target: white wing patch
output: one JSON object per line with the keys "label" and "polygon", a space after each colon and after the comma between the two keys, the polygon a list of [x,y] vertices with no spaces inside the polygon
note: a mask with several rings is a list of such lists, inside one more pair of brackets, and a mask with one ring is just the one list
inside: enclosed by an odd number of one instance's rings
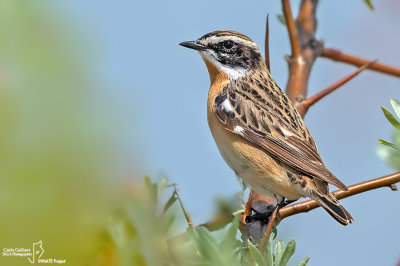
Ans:
{"label": "white wing patch", "polygon": [[281,130],[285,135],[289,137],[293,136],[292,132],[289,131],[284,128],[281,128]]}
{"label": "white wing patch", "polygon": [[226,112],[229,113],[234,113],[234,112],[233,108],[228,99],[225,99],[221,104],[221,109]]}
{"label": "white wing patch", "polygon": [[237,125],[234,129],[234,133],[235,133],[239,135],[243,136],[243,131],[244,129],[242,127],[238,126]]}

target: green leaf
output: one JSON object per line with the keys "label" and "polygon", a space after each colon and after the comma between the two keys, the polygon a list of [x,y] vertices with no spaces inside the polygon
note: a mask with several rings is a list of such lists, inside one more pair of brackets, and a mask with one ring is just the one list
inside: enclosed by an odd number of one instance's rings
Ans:
{"label": "green leaf", "polygon": [[310,259],[310,258],[308,255],[304,260],[297,265],[298,266],[306,266],[306,265]]}
{"label": "green leaf", "polygon": [[206,240],[210,242],[213,246],[217,247],[217,240],[213,237],[208,229],[202,226],[196,229],[198,233],[199,237],[199,239],[201,238]]}
{"label": "green leaf", "polygon": [[159,194],[161,198],[161,195],[163,195],[167,187],[168,183],[168,179],[167,178],[163,178],[157,183],[159,183],[158,186],[158,196]]}
{"label": "green leaf", "polygon": [[379,143],[384,145],[395,149],[400,151],[400,147],[397,145],[388,141],[381,139],[378,140]]}
{"label": "green leaf", "polygon": [[[271,232],[268,240],[266,250],[267,248],[267,265],[270,266],[274,266],[274,262],[273,251],[273,241],[276,236],[276,234],[273,229],[272,232]],[[275,230],[276,232],[276,228],[274,226]]]}
{"label": "green leaf", "polygon": [[187,233],[189,237],[195,244],[199,252],[202,259],[205,259],[209,261],[212,260],[213,256],[215,256],[215,254],[212,254],[207,246],[208,243],[204,239],[200,237],[198,229],[193,229],[190,227],[187,228]]}
{"label": "green leaf", "polygon": [[200,227],[196,229],[198,236],[198,244],[199,250],[203,257],[211,261],[219,260],[220,256],[219,251],[216,240],[205,227]]}
{"label": "green leaf", "polygon": [[165,231],[163,232],[168,232],[168,231],[171,227],[176,218],[175,215],[171,214],[173,215],[167,215],[164,219],[163,217],[162,229]]}
{"label": "green leaf", "polygon": [[152,180],[149,175],[146,175],[145,178],[145,184],[150,194],[151,200],[152,198],[153,203],[157,203],[158,199],[158,185],[155,181],[153,184]]}
{"label": "green leaf", "polygon": [[151,187],[153,182],[152,181],[150,176],[148,175],[146,175],[145,178],[145,184],[148,190],[151,191]]}
{"label": "green leaf", "polygon": [[275,248],[275,265],[278,266],[280,265],[281,260],[284,250],[284,243],[283,239],[279,239],[276,243]]}
{"label": "green leaf", "polygon": [[363,0],[365,4],[369,7],[370,10],[374,10],[375,9],[371,1],[372,0]]}
{"label": "green leaf", "polygon": [[190,227],[188,227],[187,230],[186,229],[187,234],[192,241],[197,242],[198,237],[197,232],[196,230]]}
{"label": "green leaf", "polygon": [[277,236],[277,230],[276,226],[272,226],[272,229],[270,234],[273,235],[273,239],[274,241]]}
{"label": "green leaf", "polygon": [[154,182],[151,189],[151,197],[155,205],[156,203],[157,205],[158,199],[158,183],[156,182]]}
{"label": "green leaf", "polygon": [[281,262],[280,261],[280,266],[286,266],[289,260],[293,255],[295,251],[296,245],[296,243],[294,239],[291,239],[287,245],[282,255]]}
{"label": "green leaf", "polygon": [[277,17],[279,22],[284,25],[286,26],[285,16],[284,18],[283,14],[278,14]]}
{"label": "green leaf", "polygon": [[400,101],[399,103],[396,99],[392,98],[391,100],[391,104],[398,118],[399,117],[400,119]]}
{"label": "green leaf", "polygon": [[263,255],[260,252],[248,239],[248,247],[251,255],[255,262],[258,266],[266,266]]}
{"label": "green leaf", "polygon": [[177,200],[177,196],[175,192],[173,192],[173,193],[169,199],[168,200],[164,207],[164,208],[163,212],[165,213],[176,201]]}
{"label": "green leaf", "polygon": [[394,115],[386,108],[382,106],[383,107],[381,107],[384,114],[388,121],[398,130],[400,130],[400,123]]}
{"label": "green leaf", "polygon": [[221,246],[225,248],[229,246],[232,247],[234,246],[235,241],[239,223],[239,216],[235,216],[231,224],[228,229],[224,238],[221,242]]}

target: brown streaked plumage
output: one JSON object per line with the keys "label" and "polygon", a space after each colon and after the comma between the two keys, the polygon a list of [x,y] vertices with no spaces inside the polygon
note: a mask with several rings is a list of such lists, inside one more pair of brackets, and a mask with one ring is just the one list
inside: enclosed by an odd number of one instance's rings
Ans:
{"label": "brown streaked plumage", "polygon": [[296,200],[301,197],[309,197],[317,201],[331,216],[344,225],[351,223],[353,218],[329,191],[328,182],[343,190],[347,190],[346,186],[327,169],[322,160],[313,139],[298,112],[286,95],[275,82],[268,70],[257,46],[251,39],[241,33],[230,31],[215,31],[204,36],[193,42],[185,42],[180,45],[199,51],[207,66],[210,75],[211,85],[208,97],[207,112],[209,126],[222,157],[238,176],[257,193],[276,197],[278,202],[285,199]]}

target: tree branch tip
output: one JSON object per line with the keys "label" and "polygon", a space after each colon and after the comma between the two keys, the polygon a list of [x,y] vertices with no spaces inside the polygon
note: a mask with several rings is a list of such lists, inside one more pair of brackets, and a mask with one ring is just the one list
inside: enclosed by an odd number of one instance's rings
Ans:
{"label": "tree branch tip", "polygon": [[282,0],[282,5],[283,13],[285,18],[286,24],[288,31],[291,47],[292,57],[297,57],[301,55],[301,49],[295,22],[293,18],[290,4],[289,0]]}
{"label": "tree branch tip", "polygon": [[[357,66],[359,67],[368,62],[370,62],[371,61],[360,57],[344,53],[342,51],[335,48],[330,48],[324,47],[320,56],[323,57],[336,61],[345,63]],[[400,77],[400,68],[398,68],[380,63],[377,63],[378,59],[372,61],[376,63],[368,68],[371,70],[395,76]]]}
{"label": "tree branch tip", "polygon": [[366,66],[366,68],[370,67],[372,65],[377,62],[378,62],[378,58],[376,59],[371,61],[363,65],[363,66],[361,67]]}
{"label": "tree branch tip", "polygon": [[174,193],[177,199],[180,204],[182,210],[189,226],[193,229],[195,229],[194,225],[193,224],[192,220],[189,214],[185,208],[183,204],[183,202],[180,197],[177,189],[177,185],[174,183],[172,184],[171,184],[174,188]]}
{"label": "tree branch tip", "polygon": [[270,61],[269,44],[269,14],[267,14],[266,20],[266,24],[265,41],[265,62],[269,71],[271,72]]}

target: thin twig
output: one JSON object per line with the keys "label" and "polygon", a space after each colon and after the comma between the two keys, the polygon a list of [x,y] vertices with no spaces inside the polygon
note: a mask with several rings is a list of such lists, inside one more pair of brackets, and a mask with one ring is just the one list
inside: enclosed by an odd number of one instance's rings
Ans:
{"label": "thin twig", "polygon": [[267,67],[269,71],[270,72],[271,72],[270,63],[269,45],[269,16],[267,15],[266,21],[266,25],[265,42],[265,62]]}
{"label": "thin twig", "polygon": [[291,47],[292,57],[295,58],[299,57],[301,54],[301,50],[299,40],[297,35],[297,31],[294,19],[293,18],[289,0],[282,0],[282,4],[283,12],[285,19],[288,31]]}
{"label": "thin twig", "polygon": [[378,60],[376,60],[367,63],[357,69],[357,70],[338,81],[333,84],[325,89],[306,99],[296,104],[296,108],[298,109],[302,109],[300,113],[306,113],[309,107],[310,107],[320,100],[352,79],[366,69],[375,63]]}
{"label": "thin twig", "polygon": [[[337,61],[346,63],[357,66],[361,66],[369,62],[370,61],[359,57],[347,54],[344,53],[339,50],[330,48],[325,48],[322,50],[321,57],[323,57],[328,58]],[[369,67],[369,69],[383,73],[400,77],[400,68],[398,68],[390,66],[380,63],[375,63]]]}
{"label": "thin twig", "polygon": [[[353,185],[348,187],[349,191],[338,190],[333,193],[337,199],[347,198],[348,197],[361,193],[375,189],[383,187],[390,187],[394,184],[400,181],[400,172],[385,176]],[[290,216],[301,213],[306,212],[319,207],[319,205],[316,201],[312,200],[308,200],[306,201],[289,205],[279,210],[279,216],[281,220]]]}
{"label": "thin twig", "polygon": [[180,204],[182,210],[184,214],[186,219],[189,226],[193,229],[195,228],[193,224],[192,220],[190,216],[186,210],[180,197],[178,192],[176,184],[172,184],[172,185],[174,188],[174,192]]}
{"label": "thin twig", "polygon": [[266,242],[268,239],[272,229],[273,225],[274,225],[277,218],[277,214],[278,214],[279,207],[276,207],[272,215],[271,216],[266,229],[264,233],[264,235],[261,241],[259,246],[262,248],[264,247]]}

